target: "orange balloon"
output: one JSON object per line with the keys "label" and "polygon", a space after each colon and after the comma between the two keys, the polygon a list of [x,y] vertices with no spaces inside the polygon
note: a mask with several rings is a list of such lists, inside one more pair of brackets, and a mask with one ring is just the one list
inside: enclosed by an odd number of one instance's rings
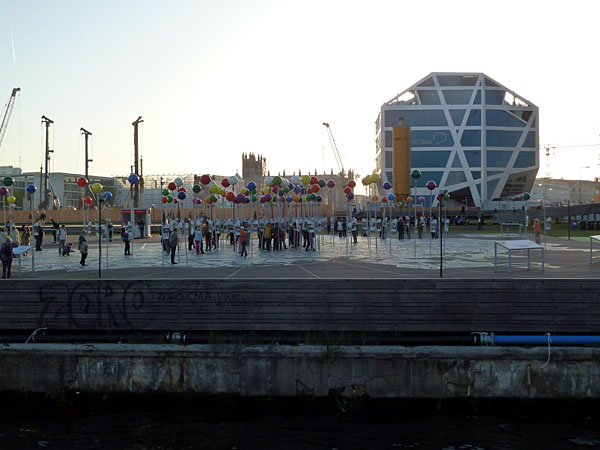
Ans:
{"label": "orange balloon", "polygon": [[372,200],[374,201],[378,201],[378,196],[374,195],[373,197],[372,195]]}
{"label": "orange balloon", "polygon": [[413,198],[409,196],[408,198],[407,196],[407,201],[408,203],[412,203],[413,202]]}
{"label": "orange balloon", "polygon": [[210,197],[206,197],[205,200],[205,204],[210,205],[211,203]]}
{"label": "orange balloon", "polygon": [[299,196],[298,195],[294,195],[292,199],[293,199],[294,202],[299,202],[300,200]]}
{"label": "orange balloon", "polygon": [[350,180],[347,184],[349,187],[353,189],[356,186],[356,182],[354,180]]}

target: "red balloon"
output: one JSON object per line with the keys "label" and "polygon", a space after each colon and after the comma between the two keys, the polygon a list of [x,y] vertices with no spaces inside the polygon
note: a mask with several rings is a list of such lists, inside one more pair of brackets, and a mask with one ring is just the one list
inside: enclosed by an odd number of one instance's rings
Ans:
{"label": "red balloon", "polygon": [[233,201],[235,199],[235,195],[234,193],[230,191],[231,192],[227,192],[226,197],[227,200],[229,201]]}
{"label": "red balloon", "polygon": [[436,198],[439,202],[441,199],[440,195],[438,194],[436,197]]}
{"label": "red balloon", "polygon": [[310,183],[311,185],[315,185],[318,184],[318,178],[316,176],[312,176],[310,179]]}
{"label": "red balloon", "polygon": [[277,193],[278,191],[278,187],[276,186],[272,186],[271,190],[273,193]]}
{"label": "red balloon", "polygon": [[314,184],[313,186],[312,184],[313,192],[316,193],[320,191],[320,186],[318,184]]}
{"label": "red balloon", "polygon": [[77,180],[77,185],[80,187],[84,187],[88,184],[88,180],[84,177],[79,177]]}
{"label": "red balloon", "polygon": [[176,190],[177,188],[176,184],[174,182],[170,182],[168,185],[168,189],[172,191]]}
{"label": "red balloon", "polygon": [[352,191],[353,190],[349,187],[345,187],[347,188],[344,188],[344,193],[346,194],[350,194]]}
{"label": "red balloon", "polygon": [[348,186],[353,189],[356,185],[356,182],[354,180],[350,180],[348,183]]}
{"label": "red balloon", "polygon": [[92,202],[92,198],[88,196],[87,195],[84,199],[85,204],[90,205]]}
{"label": "red balloon", "polygon": [[166,196],[162,196],[162,203],[166,203],[168,202],[168,198]]}
{"label": "red balloon", "polygon": [[210,176],[205,174],[201,176],[200,180],[202,184],[207,185],[209,184],[211,180]]}
{"label": "red balloon", "polygon": [[187,192],[187,191],[185,187],[181,187],[177,190],[180,192],[188,193]]}
{"label": "red balloon", "polygon": [[387,197],[383,196],[381,199],[382,202],[385,203],[388,201]]}
{"label": "red balloon", "polygon": [[227,178],[224,178],[221,182],[222,186],[226,188],[230,186],[230,184]]}

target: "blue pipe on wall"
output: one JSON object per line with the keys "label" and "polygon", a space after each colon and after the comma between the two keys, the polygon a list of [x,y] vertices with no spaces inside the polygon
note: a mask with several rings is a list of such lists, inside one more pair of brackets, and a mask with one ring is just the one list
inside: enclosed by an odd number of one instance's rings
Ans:
{"label": "blue pipe on wall", "polygon": [[[535,344],[546,345],[548,344],[548,335],[497,335],[491,334],[491,345],[506,345],[510,344],[517,345]],[[580,335],[550,335],[550,343],[553,345],[600,345],[600,336],[594,335],[590,336]]]}

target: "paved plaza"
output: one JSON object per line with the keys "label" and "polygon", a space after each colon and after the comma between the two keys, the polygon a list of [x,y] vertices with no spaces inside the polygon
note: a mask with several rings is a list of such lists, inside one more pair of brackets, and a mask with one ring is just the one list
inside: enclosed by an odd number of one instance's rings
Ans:
{"label": "paved plaza", "polygon": [[[426,238],[400,241],[396,238],[380,240],[359,237],[358,244],[348,244],[336,236],[327,235],[322,237],[316,252],[307,252],[302,248],[269,252],[258,249],[258,242],[254,236],[248,258],[238,256],[228,241],[222,239],[219,250],[197,255],[181,243],[176,265],[171,265],[169,256],[162,251],[158,237],[134,241],[132,256],[124,256],[122,241],[103,242],[102,255],[102,278],[241,278],[245,279],[306,278],[440,278],[440,241]],[[526,252],[513,254],[513,266],[510,274],[507,268],[507,253],[498,251],[498,270],[494,272],[494,242],[519,238],[515,235],[509,238],[494,234],[446,234],[443,243],[443,277],[451,278],[596,278],[600,272],[600,244],[596,251],[599,258],[593,265],[589,262],[589,240],[572,240],[550,237],[546,238],[545,270],[541,271],[541,251],[531,251],[531,268],[526,270]],[[45,241],[42,252],[35,253],[35,278],[98,278],[98,241],[92,236],[90,240],[90,250],[86,267],[80,266],[78,250],[70,256],[59,256],[57,245],[50,238]],[[31,254],[23,259],[21,278],[31,277]],[[13,278],[19,278],[19,264],[16,258],[13,264]]]}

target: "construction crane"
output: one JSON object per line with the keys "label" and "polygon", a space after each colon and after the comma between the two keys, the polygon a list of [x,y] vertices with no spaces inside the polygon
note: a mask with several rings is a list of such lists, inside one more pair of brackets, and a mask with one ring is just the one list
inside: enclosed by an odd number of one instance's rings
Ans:
{"label": "construction crane", "polygon": [[8,101],[2,120],[0,124],[0,147],[1,147],[3,140],[5,136],[15,103],[17,93],[20,91],[20,88],[14,88]]}
{"label": "construction crane", "polygon": [[338,167],[340,171],[340,175],[345,173],[341,157],[336,144],[335,139],[332,133],[329,123],[324,122],[323,125],[327,128],[328,136]]}

